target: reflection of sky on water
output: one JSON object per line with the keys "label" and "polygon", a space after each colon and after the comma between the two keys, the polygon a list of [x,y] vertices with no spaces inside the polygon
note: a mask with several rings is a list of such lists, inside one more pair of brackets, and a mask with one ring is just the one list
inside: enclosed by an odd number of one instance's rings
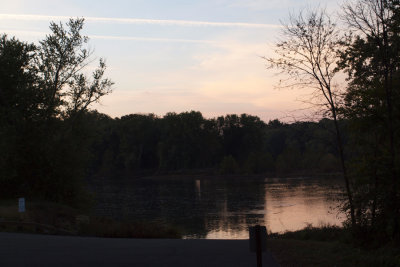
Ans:
{"label": "reflection of sky on water", "polygon": [[323,224],[340,225],[344,218],[344,214],[339,214],[337,209],[339,196],[341,192],[337,183],[341,184],[339,180],[298,179],[266,179],[265,188],[266,193],[265,202],[265,207],[269,212],[265,212],[265,222],[271,232],[279,232],[302,229],[310,223],[314,226],[318,226]]}
{"label": "reflection of sky on water", "polygon": [[341,180],[330,178],[317,179],[313,178],[291,178],[281,179],[275,178],[259,179],[239,178],[222,179],[224,178],[204,179],[200,177],[195,179],[175,178],[140,179],[132,181],[122,180],[113,183],[105,182],[101,185],[96,185],[95,188],[98,204],[96,212],[100,215],[108,215],[117,219],[132,220],[148,220],[175,225],[179,227],[187,238],[232,239],[248,239],[248,226],[258,224],[266,225],[268,230],[272,232],[278,232],[301,229],[310,224],[317,226],[323,224],[340,225],[344,219],[343,215],[337,216],[338,211],[333,209],[338,205],[338,199],[341,193]]}

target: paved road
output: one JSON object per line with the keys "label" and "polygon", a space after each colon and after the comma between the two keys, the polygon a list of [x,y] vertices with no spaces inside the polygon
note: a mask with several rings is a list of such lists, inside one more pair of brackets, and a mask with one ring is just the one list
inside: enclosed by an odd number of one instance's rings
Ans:
{"label": "paved road", "polygon": [[[158,239],[115,239],[80,237],[4,233],[0,233],[0,266],[144,266],[148,267],[155,266],[187,266],[194,267],[198,266],[211,267],[216,266],[220,267],[227,266],[256,266],[256,257],[254,253],[249,252],[248,240],[180,240]],[[263,253],[263,266],[278,266],[269,253]]]}

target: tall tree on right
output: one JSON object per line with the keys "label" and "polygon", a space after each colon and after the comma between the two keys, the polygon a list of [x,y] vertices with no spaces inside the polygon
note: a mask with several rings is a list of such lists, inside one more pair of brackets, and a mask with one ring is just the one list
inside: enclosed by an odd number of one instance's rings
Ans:
{"label": "tall tree on right", "polygon": [[293,87],[313,90],[310,101],[324,116],[332,119],[334,125],[336,142],[346,189],[347,200],[345,204],[345,210],[349,212],[352,227],[355,228],[356,224],[351,182],[347,173],[347,168],[345,162],[344,144],[342,134],[339,123],[339,116],[338,109],[341,103],[344,88],[336,85],[335,78],[338,69],[337,66],[338,56],[337,52],[340,47],[340,33],[337,27],[325,10],[320,10],[316,9],[290,17],[289,23],[283,25],[282,35],[284,39],[276,44],[275,53],[277,57],[269,58],[265,58],[271,68],[276,68],[289,77],[282,82],[283,87]]}
{"label": "tall tree on right", "polygon": [[343,17],[351,33],[343,44],[347,49],[343,50],[339,67],[347,72],[349,82],[345,98],[344,115],[351,120],[354,132],[358,134],[354,141],[355,149],[353,159],[357,161],[352,168],[355,179],[355,201],[359,207],[358,220],[364,228],[383,233],[385,238],[400,239],[399,164],[400,102],[400,0],[359,0],[343,5],[344,13]]}

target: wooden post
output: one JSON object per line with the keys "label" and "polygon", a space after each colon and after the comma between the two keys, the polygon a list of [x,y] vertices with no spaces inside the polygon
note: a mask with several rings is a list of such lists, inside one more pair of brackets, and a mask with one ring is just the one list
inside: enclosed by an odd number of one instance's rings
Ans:
{"label": "wooden post", "polygon": [[255,228],[256,247],[257,263],[257,267],[262,267],[262,252],[261,235],[261,229],[260,225],[256,225]]}
{"label": "wooden post", "polygon": [[257,267],[262,267],[262,252],[266,250],[266,236],[267,238],[266,231],[266,227],[264,226],[257,225],[249,228],[250,251],[255,252],[256,252],[257,262]]}

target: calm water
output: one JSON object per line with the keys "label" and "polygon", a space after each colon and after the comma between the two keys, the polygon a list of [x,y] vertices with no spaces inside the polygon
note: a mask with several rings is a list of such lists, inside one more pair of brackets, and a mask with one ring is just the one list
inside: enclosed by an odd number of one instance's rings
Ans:
{"label": "calm water", "polygon": [[337,208],[342,192],[342,183],[340,179],[329,177],[319,178],[234,178],[179,178],[146,178],[134,180],[120,180],[113,182],[101,182],[94,187],[98,204],[95,212],[99,215],[104,215],[124,220],[151,220],[178,226],[187,238],[230,239],[248,239],[248,226],[259,224],[266,225],[269,231],[276,232],[301,229],[311,223],[315,226],[328,223],[334,225],[340,225],[345,218],[343,214],[339,214]]}

